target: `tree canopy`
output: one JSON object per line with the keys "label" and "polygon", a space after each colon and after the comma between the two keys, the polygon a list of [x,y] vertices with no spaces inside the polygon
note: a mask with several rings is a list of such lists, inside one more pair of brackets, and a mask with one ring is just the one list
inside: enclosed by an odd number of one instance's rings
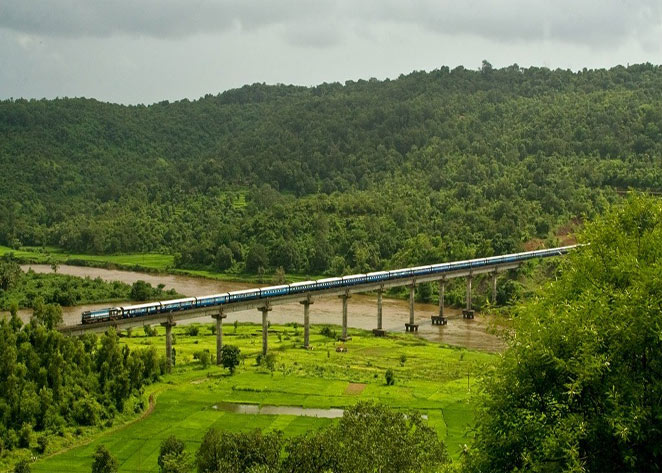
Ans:
{"label": "tree canopy", "polygon": [[662,432],[659,427],[662,415],[662,340],[660,325],[662,298],[662,201],[635,195],[586,227],[581,240],[590,244],[570,254],[563,264],[559,278],[544,289],[539,297],[520,308],[514,336],[497,372],[487,378],[487,387],[474,445],[467,466],[469,471],[583,471],[591,472],[656,471],[662,467]]}
{"label": "tree canopy", "polygon": [[513,66],[495,70],[486,62],[478,72],[459,67],[412,73],[393,80],[352,81],[308,87],[255,84],[194,101],[164,102],[147,106],[120,106],[87,99],[7,100],[0,102],[0,245],[55,245],[71,251],[99,253],[161,251],[177,254],[177,266],[258,272],[282,267],[289,272],[361,271],[399,264],[421,264],[433,261],[502,253],[518,249],[527,239],[552,237],[554,230],[574,217],[596,215],[626,189],[662,190],[662,68],[648,64],[577,72]]}

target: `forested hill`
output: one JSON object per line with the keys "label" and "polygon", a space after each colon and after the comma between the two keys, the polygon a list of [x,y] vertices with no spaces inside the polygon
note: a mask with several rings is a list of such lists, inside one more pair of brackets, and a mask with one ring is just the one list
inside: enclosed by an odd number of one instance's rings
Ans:
{"label": "forested hill", "polygon": [[528,238],[546,238],[569,219],[599,210],[615,196],[613,188],[662,189],[662,66],[642,65],[579,72],[517,67],[494,69],[486,62],[479,72],[460,68],[411,73],[396,80],[337,83],[311,87],[252,85],[195,101],[164,102],[148,106],[121,106],[88,99],[10,100],[0,104],[0,244],[21,245],[53,244],[73,250],[99,252],[165,250],[179,253],[179,265],[200,265],[225,269],[245,264],[248,270],[281,266],[290,271],[362,270],[400,262],[415,263],[518,249]]}

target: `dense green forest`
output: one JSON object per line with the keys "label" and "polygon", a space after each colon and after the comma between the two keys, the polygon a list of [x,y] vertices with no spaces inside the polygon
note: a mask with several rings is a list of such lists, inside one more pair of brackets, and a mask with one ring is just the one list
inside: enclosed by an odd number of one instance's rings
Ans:
{"label": "dense green forest", "polygon": [[78,435],[85,426],[112,425],[114,416],[128,408],[138,412],[145,407],[140,395],[144,386],[157,380],[164,371],[166,363],[162,357],[158,357],[154,348],[131,351],[126,346],[120,347],[117,334],[112,330],[98,339],[94,334],[77,338],[64,336],[53,328],[61,318],[61,308],[56,305],[38,305],[30,322],[24,326],[14,311],[10,320],[0,320],[0,452],[17,448],[34,449],[43,453],[52,435]]}
{"label": "dense green forest", "polygon": [[0,245],[53,245],[74,251],[100,253],[158,251],[175,252],[177,266],[247,271],[269,270],[281,266],[287,271],[313,273],[355,271],[518,250],[529,239],[553,237],[556,229],[574,218],[598,213],[624,189],[662,190],[662,67],[647,64],[577,72],[513,66],[495,70],[485,61],[480,71],[444,67],[431,72],[415,72],[391,81],[363,80],[309,87],[253,85],[192,101],[164,102],[147,106],[121,106],[88,99],[8,100],[0,102]]}

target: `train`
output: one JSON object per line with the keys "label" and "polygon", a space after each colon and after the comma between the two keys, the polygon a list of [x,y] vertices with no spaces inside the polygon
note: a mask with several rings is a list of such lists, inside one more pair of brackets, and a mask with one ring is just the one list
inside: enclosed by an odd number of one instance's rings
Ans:
{"label": "train", "polygon": [[383,271],[306,281],[260,288],[248,289],[199,297],[193,297],[88,311],[82,313],[82,323],[87,324],[159,314],[176,312],[186,310],[211,307],[234,303],[260,299],[340,288],[348,288],[359,285],[437,274],[524,261],[531,259],[563,255],[578,245],[572,245],[553,249],[539,250],[493,257],[414,267],[387,271]]}

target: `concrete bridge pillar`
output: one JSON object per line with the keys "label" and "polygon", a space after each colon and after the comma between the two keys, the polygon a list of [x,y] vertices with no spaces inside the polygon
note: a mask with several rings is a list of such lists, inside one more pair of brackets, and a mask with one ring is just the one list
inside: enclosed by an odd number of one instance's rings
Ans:
{"label": "concrete bridge pillar", "polygon": [[444,310],[445,288],[445,282],[447,282],[443,279],[438,281],[439,287],[439,311],[438,315],[431,316],[432,325],[447,325],[447,320],[444,316]]}
{"label": "concrete bridge pillar", "polygon": [[262,312],[262,354],[266,355],[268,351],[268,312],[272,310],[271,306],[268,304],[257,309]]}
{"label": "concrete bridge pillar", "polygon": [[313,303],[310,299],[300,302],[304,307],[304,348],[309,348],[310,329],[309,310],[310,305]]}
{"label": "concrete bridge pillar", "polygon": [[466,309],[463,310],[463,318],[468,319],[474,319],[474,311],[472,308],[472,275],[470,274],[467,278],[466,301]]}
{"label": "concrete bridge pillar", "polygon": [[176,326],[175,322],[171,320],[167,321],[160,324],[165,327],[166,331],[166,349],[167,371],[170,372],[173,366],[172,357],[172,327]]}
{"label": "concrete bridge pillar", "polygon": [[342,299],[342,335],[339,340],[347,341],[352,339],[347,335],[348,313],[347,315],[348,305],[348,299],[351,298],[351,294],[347,291],[344,295],[340,296]]}
{"label": "concrete bridge pillar", "polygon": [[497,271],[496,268],[493,274],[492,272],[492,296],[491,301],[493,305],[496,305],[497,301]]}
{"label": "concrete bridge pillar", "polygon": [[221,310],[219,313],[212,316],[216,321],[216,361],[217,365],[221,365],[222,351],[222,320],[227,317]]}
{"label": "concrete bridge pillar", "polygon": [[445,291],[445,280],[440,280],[439,283],[439,316],[444,318]]}
{"label": "concrete bridge pillar", "polygon": [[383,288],[380,288],[377,292],[377,328],[372,331],[375,336],[384,336],[385,332],[383,329]]}
{"label": "concrete bridge pillar", "polygon": [[415,292],[416,287],[414,282],[410,287],[409,308],[409,323],[405,324],[406,331],[411,332],[418,330],[418,326],[415,322],[414,314]]}

